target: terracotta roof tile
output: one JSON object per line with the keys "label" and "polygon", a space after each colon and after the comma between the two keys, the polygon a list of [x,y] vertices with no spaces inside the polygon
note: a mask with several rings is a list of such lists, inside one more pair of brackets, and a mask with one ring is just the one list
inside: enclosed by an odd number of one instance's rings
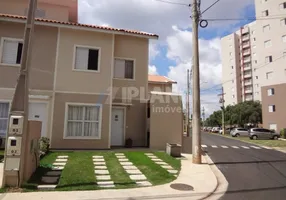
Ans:
{"label": "terracotta roof tile", "polygon": [[[131,30],[115,28],[110,27],[93,25],[77,23],[68,22],[53,20],[48,19],[36,18],[36,21],[41,22],[53,23],[58,24],[65,25],[82,27],[98,29],[117,32],[133,34],[137,35],[141,35],[151,37],[158,38],[159,36],[155,34],[143,32],[141,31]],[[25,20],[26,18],[26,16],[13,15],[7,14],[0,14],[0,17],[5,18],[17,19],[21,19]]]}
{"label": "terracotta roof tile", "polygon": [[164,76],[156,75],[148,75],[148,81],[150,82],[165,83],[177,83],[176,81],[172,80],[171,79]]}

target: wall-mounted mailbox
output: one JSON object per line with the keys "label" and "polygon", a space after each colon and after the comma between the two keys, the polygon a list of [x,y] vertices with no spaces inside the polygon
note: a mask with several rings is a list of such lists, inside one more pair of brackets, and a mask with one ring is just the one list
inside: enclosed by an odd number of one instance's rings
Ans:
{"label": "wall-mounted mailbox", "polygon": [[10,118],[9,129],[9,134],[22,134],[23,128],[23,116],[12,115]]}
{"label": "wall-mounted mailbox", "polygon": [[10,156],[17,156],[21,155],[21,147],[22,137],[18,137],[10,136],[9,138],[8,136],[7,147],[7,155]]}

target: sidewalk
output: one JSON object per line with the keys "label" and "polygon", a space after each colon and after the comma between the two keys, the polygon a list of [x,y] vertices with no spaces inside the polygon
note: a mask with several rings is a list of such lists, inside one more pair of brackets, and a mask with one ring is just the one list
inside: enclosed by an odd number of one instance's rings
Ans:
{"label": "sidewalk", "polygon": [[[0,195],[0,200],[13,200],[17,199],[26,200],[55,200],[59,199],[78,200],[121,200],[154,199],[191,200],[196,199],[201,199],[206,197],[212,193],[216,189],[217,185],[217,181],[216,177],[207,162],[204,156],[203,159],[204,164],[198,165],[192,163],[192,158],[190,154],[184,154],[184,158],[182,160],[182,168],[180,173],[177,179],[171,183],[163,185],[158,186],[141,188],[129,189],[121,189],[117,190],[113,189],[107,190],[85,191],[59,192],[44,192],[22,193],[9,193]],[[185,184],[193,187],[193,190],[183,191],[172,189],[170,186],[173,184],[179,184]]]}

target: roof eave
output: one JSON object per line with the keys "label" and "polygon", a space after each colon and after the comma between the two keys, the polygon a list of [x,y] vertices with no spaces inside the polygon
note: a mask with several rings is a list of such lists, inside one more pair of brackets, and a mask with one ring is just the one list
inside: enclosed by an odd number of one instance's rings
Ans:
{"label": "roof eave", "polygon": [[[36,26],[37,25],[41,25],[53,27],[63,28],[67,28],[72,29],[89,31],[107,33],[121,35],[126,35],[144,38],[151,39],[156,39],[156,40],[160,37],[157,35],[148,35],[132,33],[125,32],[113,30],[109,30],[97,28],[87,27],[82,26],[78,25],[74,25],[62,24],[59,23],[39,21],[35,21]],[[7,17],[2,17],[4,16],[0,17],[0,21],[10,22],[21,23],[25,23],[26,21],[26,19],[13,18]]]}

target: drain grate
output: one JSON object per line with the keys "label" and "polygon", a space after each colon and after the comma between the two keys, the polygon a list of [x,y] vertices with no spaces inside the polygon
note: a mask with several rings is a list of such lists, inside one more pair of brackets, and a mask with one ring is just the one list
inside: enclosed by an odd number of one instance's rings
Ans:
{"label": "drain grate", "polygon": [[190,185],[178,183],[174,184],[172,184],[169,186],[173,189],[181,191],[192,191],[195,189]]}

